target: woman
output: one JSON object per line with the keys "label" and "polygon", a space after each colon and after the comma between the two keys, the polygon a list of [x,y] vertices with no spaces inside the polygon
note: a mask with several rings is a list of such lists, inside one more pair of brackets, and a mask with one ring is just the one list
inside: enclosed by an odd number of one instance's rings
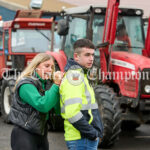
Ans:
{"label": "woman", "polygon": [[[12,150],[49,150],[49,145],[47,137],[47,121],[49,117],[48,112],[54,107],[59,106],[59,86],[64,73],[58,71],[54,73],[54,63],[53,58],[49,55],[45,53],[41,53],[36,55],[29,65],[27,67],[21,74],[16,83],[14,96],[11,109],[10,115],[9,117],[11,121],[15,126],[12,131],[11,136],[11,144]],[[52,78],[53,80],[54,83],[52,83]]]}

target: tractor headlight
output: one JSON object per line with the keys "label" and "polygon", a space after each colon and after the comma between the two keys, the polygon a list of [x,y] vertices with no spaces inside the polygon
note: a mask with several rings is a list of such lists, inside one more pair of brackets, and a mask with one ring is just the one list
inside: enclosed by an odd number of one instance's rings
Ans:
{"label": "tractor headlight", "polygon": [[150,85],[146,85],[144,89],[146,93],[150,93]]}
{"label": "tractor headlight", "polygon": [[136,13],[137,15],[141,15],[142,13],[142,11],[141,10],[137,10]]}

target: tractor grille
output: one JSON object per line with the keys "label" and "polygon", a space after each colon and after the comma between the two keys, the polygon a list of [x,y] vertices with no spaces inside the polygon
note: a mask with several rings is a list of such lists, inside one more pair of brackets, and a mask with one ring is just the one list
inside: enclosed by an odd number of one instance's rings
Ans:
{"label": "tractor grille", "polygon": [[150,92],[149,94],[145,92],[145,90],[144,89],[146,85],[150,85],[150,69],[143,69],[143,71],[141,73],[141,94],[148,95],[150,95]]}
{"label": "tractor grille", "polygon": [[134,80],[130,79],[130,80],[125,81],[124,86],[126,91],[128,91],[135,92],[136,90],[136,80]]}

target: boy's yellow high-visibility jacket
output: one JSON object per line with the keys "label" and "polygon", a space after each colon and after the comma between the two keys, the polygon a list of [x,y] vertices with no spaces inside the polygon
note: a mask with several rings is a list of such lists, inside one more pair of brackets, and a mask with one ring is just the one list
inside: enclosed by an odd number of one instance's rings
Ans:
{"label": "boy's yellow high-visibility jacket", "polygon": [[103,132],[103,128],[102,123],[98,109],[98,106],[95,99],[95,95],[93,89],[90,85],[87,76],[87,71],[86,71],[78,64],[72,59],[70,59],[65,69],[66,71],[62,82],[60,86],[60,96],[61,98],[60,102],[61,108],[61,114],[64,119],[65,139],[66,141],[77,140],[83,138],[87,138],[91,140],[93,140],[97,138],[97,137],[101,137],[102,139]]}

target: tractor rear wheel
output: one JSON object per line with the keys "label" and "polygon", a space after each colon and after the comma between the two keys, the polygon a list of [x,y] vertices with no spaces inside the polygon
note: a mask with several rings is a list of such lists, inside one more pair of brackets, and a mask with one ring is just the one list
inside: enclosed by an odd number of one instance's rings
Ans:
{"label": "tractor rear wheel", "polygon": [[119,138],[119,134],[121,131],[121,113],[119,105],[119,101],[118,101],[116,96],[115,95],[114,90],[109,87],[105,85],[99,85],[94,88],[95,92],[96,99],[98,104],[101,117],[104,128],[104,132],[103,137],[101,142],[100,140],[99,147],[103,148],[107,148],[112,146]]}
{"label": "tractor rear wheel", "polygon": [[2,117],[4,121],[4,122],[9,123],[10,123],[9,118],[8,120],[8,116],[10,112],[11,104],[13,96],[13,89],[15,84],[15,80],[3,80],[2,82],[1,97],[1,109]]}

